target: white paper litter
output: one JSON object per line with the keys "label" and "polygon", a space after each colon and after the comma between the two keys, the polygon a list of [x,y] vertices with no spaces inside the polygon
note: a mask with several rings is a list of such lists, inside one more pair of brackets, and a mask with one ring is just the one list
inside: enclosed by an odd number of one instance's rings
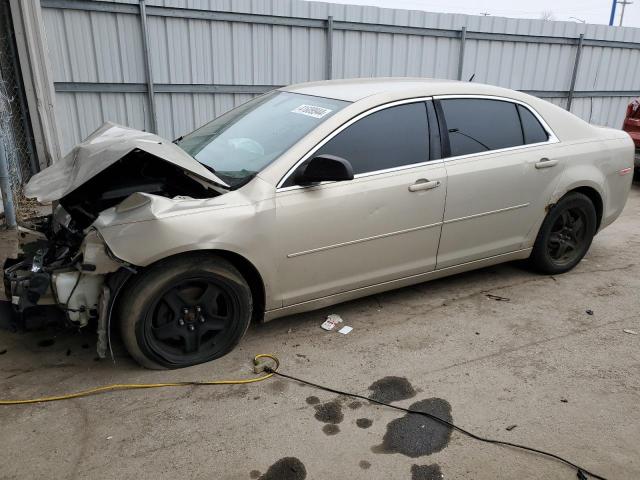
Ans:
{"label": "white paper litter", "polygon": [[634,335],[638,335],[638,332],[634,330],[628,329],[624,329],[623,332],[629,334]]}
{"label": "white paper litter", "polygon": [[328,331],[333,330],[336,325],[343,322],[343,321],[339,315],[334,314],[329,314],[331,315],[328,315],[326,321],[321,324],[321,328]]}
{"label": "white paper litter", "polygon": [[338,332],[345,335],[349,333],[353,330],[353,327],[349,326],[345,326],[338,330]]}

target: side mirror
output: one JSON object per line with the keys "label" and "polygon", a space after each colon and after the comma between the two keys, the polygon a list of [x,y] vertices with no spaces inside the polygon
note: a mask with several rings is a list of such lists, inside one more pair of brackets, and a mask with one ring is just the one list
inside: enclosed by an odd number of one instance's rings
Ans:
{"label": "side mirror", "polygon": [[352,166],[347,160],[337,156],[329,155],[319,155],[302,164],[295,175],[295,184],[305,186],[326,181],[339,181],[352,180],[354,177]]}

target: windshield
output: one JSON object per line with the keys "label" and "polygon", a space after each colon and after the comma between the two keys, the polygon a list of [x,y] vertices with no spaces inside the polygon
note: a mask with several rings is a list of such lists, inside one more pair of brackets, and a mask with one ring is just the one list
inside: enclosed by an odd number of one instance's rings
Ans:
{"label": "windshield", "polygon": [[226,113],[175,142],[179,146],[198,161],[215,172],[218,176],[232,187],[236,187],[245,183],[258,173],[309,132],[349,103],[345,101],[286,92],[276,91],[256,98]]}

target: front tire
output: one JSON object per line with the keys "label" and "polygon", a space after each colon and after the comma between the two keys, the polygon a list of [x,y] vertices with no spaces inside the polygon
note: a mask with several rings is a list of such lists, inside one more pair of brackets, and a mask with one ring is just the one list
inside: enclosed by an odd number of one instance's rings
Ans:
{"label": "front tire", "polygon": [[567,272],[576,266],[588,251],[597,228],[597,219],[595,207],[587,196],[578,192],[573,192],[564,196],[551,209],[544,220],[537,237],[529,261],[529,265],[538,272],[548,274],[557,274]]}
{"label": "front tire", "polygon": [[235,347],[247,330],[252,316],[252,299],[250,287],[242,276],[232,264],[222,258],[204,253],[179,255],[159,262],[135,277],[126,290],[119,305],[120,328],[125,345],[131,356],[143,366],[151,369],[180,368],[210,361],[225,355]]}

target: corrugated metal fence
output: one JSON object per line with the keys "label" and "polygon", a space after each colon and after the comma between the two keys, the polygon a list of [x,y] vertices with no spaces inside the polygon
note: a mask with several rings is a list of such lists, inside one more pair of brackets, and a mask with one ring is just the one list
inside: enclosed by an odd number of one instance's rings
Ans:
{"label": "corrugated metal fence", "polygon": [[541,21],[420,12],[289,0],[120,0],[113,1],[41,0],[49,57],[55,83],[56,109],[63,153],[106,120],[149,130],[171,139],[189,131],[251,97],[281,85],[318,79],[379,76],[421,76],[479,81],[526,91],[559,104],[592,123],[620,128],[626,104],[640,92],[640,29]]}

